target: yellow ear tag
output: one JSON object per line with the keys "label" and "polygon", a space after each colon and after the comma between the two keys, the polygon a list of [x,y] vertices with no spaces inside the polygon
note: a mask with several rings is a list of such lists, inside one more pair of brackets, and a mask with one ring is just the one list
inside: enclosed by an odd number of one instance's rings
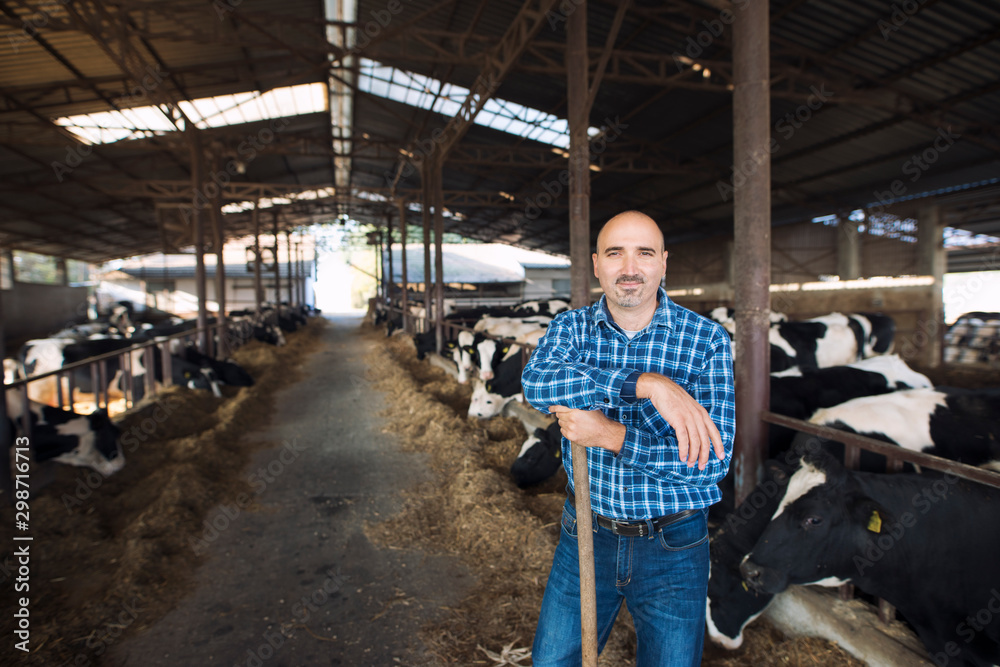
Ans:
{"label": "yellow ear tag", "polygon": [[742,588],[747,592],[749,591],[747,583],[745,581],[741,581]]}
{"label": "yellow ear tag", "polygon": [[882,523],[881,518],[877,510],[873,510],[873,511],[868,523],[867,528],[870,532],[880,533]]}

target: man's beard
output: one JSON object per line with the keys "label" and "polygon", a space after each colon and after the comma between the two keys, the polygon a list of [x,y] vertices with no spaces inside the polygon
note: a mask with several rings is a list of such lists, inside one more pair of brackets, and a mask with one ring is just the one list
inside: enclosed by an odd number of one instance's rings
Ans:
{"label": "man's beard", "polygon": [[[620,307],[633,307],[638,306],[641,302],[641,298],[644,291],[646,281],[644,277],[640,275],[629,276],[624,274],[616,280],[615,289],[616,301]],[[624,282],[636,282],[640,283],[638,286],[625,289],[618,287],[618,284]]]}

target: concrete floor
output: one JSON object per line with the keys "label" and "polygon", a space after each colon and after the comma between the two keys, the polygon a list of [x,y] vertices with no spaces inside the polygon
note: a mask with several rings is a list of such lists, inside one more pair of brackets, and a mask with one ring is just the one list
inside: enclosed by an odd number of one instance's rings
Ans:
{"label": "concrete floor", "polygon": [[379,549],[364,536],[362,523],[391,515],[402,505],[399,491],[429,478],[424,456],[400,451],[392,433],[383,433],[378,415],[385,401],[365,380],[364,358],[371,346],[359,336],[360,318],[331,317],[323,335],[323,347],[305,360],[304,379],[278,393],[273,425],[258,437],[281,445],[260,451],[245,473],[248,477],[263,469],[251,482],[259,492],[248,507],[216,508],[207,518],[222,529],[205,550],[207,560],[195,574],[196,589],[146,632],[115,644],[103,664],[122,666],[185,666],[308,667],[316,665],[432,665],[415,638],[421,625],[442,613],[441,607],[457,603],[472,582],[465,568],[450,559],[407,550]]}

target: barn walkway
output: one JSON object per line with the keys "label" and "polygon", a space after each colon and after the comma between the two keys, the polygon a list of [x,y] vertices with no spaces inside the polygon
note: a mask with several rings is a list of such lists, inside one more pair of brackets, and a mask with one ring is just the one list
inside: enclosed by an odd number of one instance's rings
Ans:
{"label": "barn walkway", "polygon": [[383,408],[383,397],[366,386],[364,358],[371,345],[359,335],[360,318],[331,317],[323,335],[324,346],[305,361],[303,380],[278,393],[275,420],[260,438],[285,444],[259,452],[246,474],[262,471],[251,483],[260,493],[247,510],[220,508],[208,515],[224,528],[206,549],[207,561],[195,575],[197,588],[147,632],[114,645],[106,664],[121,666],[186,666],[309,667],[315,665],[381,666],[426,664],[415,637],[422,624],[459,600],[469,581],[464,569],[446,559],[409,551],[376,548],[363,534],[363,523],[395,512],[400,506],[399,488],[412,486],[428,476],[422,455],[400,452],[391,433],[383,433],[377,414]]}

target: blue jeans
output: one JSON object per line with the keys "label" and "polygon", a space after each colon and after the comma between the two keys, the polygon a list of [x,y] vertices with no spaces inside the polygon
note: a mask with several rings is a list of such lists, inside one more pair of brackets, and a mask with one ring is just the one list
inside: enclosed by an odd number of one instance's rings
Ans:
{"label": "blue jeans", "polygon": [[[594,523],[593,537],[595,558],[597,627],[599,650],[603,649],[624,600],[632,616],[637,634],[637,666],[697,667],[701,661],[705,623],[709,561],[707,514],[706,510],[664,528],[661,532],[647,537],[620,537]],[[577,526],[575,510],[568,502],[564,505],[561,533],[545,592],[533,647],[532,660],[535,667],[578,667],[582,660]]]}

